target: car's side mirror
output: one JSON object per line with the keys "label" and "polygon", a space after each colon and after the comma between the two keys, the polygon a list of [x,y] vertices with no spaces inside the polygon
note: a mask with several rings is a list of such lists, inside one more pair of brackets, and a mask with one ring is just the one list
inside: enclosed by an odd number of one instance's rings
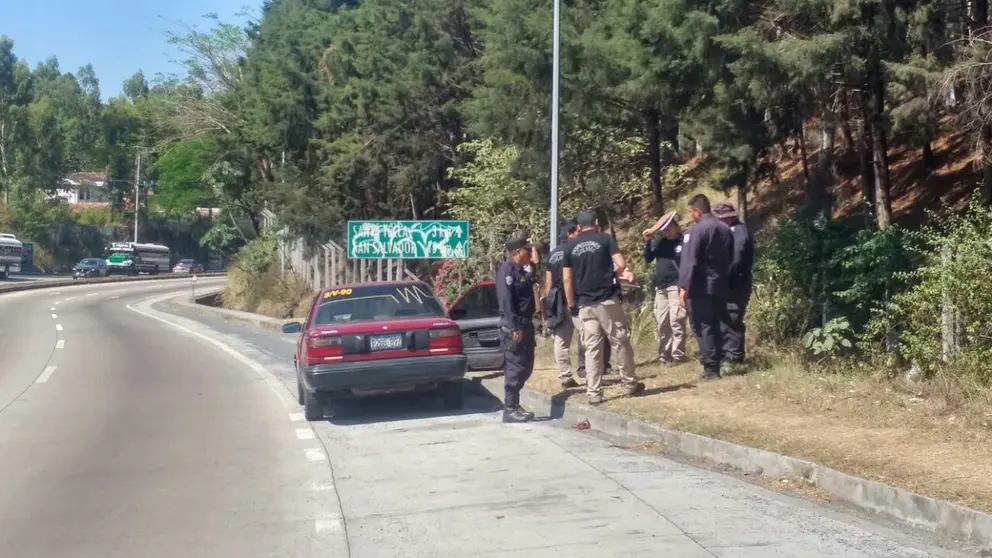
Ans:
{"label": "car's side mirror", "polygon": [[299,333],[302,329],[302,324],[299,322],[292,322],[283,324],[282,328],[282,332],[288,334]]}
{"label": "car's side mirror", "polygon": [[455,320],[459,320],[464,319],[467,315],[467,311],[463,308],[456,308],[449,311],[449,315],[451,319]]}

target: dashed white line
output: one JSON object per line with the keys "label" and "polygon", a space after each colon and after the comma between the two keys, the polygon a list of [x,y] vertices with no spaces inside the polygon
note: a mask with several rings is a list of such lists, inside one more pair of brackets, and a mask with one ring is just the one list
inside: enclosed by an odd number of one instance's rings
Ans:
{"label": "dashed white line", "polygon": [[58,340],[56,345],[56,349],[64,349],[65,345],[65,340]]}
{"label": "dashed white line", "polygon": [[84,296],[88,297],[92,297],[97,295],[101,293],[97,292],[92,292],[94,293],[90,293]]}
{"label": "dashed white line", "polygon": [[48,366],[38,378],[35,382],[40,384],[48,382],[53,373],[55,372],[56,368],[55,366]]}
{"label": "dashed white line", "polygon": [[53,313],[52,312],[51,317],[52,319],[56,319],[58,318],[57,314]]}
{"label": "dashed white line", "polygon": [[[50,311],[53,312],[56,310],[54,306],[50,308]],[[54,303],[57,305],[58,303],[59,302]]]}
{"label": "dashed white line", "polygon": [[55,326],[57,331],[63,331],[63,326],[60,324],[56,324],[56,326]]}
{"label": "dashed white line", "polygon": [[305,419],[304,413],[289,413],[289,420],[292,422],[303,422]]}
{"label": "dashed white line", "polygon": [[296,429],[296,437],[301,440],[307,440],[314,439],[315,435],[312,429],[306,428],[308,429]]}
{"label": "dashed white line", "polygon": [[113,300],[118,299],[121,297],[118,295],[113,296],[109,297],[109,300]]}
{"label": "dashed white line", "polygon": [[342,526],[340,519],[317,519],[315,522],[315,530],[317,534],[341,532]]}
{"label": "dashed white line", "polygon": [[64,301],[67,302],[72,300],[77,297],[69,297]]}
{"label": "dashed white line", "polygon": [[322,449],[316,448],[309,448],[305,450],[306,459],[310,462],[317,462],[324,461],[326,458],[324,453]]}

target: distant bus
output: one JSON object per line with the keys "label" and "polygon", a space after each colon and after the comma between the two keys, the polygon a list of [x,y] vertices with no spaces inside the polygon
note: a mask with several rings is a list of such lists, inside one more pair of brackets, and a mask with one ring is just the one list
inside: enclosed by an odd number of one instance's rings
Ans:
{"label": "distant bus", "polygon": [[167,273],[170,269],[170,250],[167,246],[155,244],[147,244],[127,242],[115,242],[106,248],[107,253],[105,257],[109,274],[117,273],[131,275],[136,275],[140,273],[156,274],[161,273]]}
{"label": "distant bus", "polygon": [[0,279],[4,279],[13,273],[20,273],[22,260],[23,244],[16,239],[15,235],[7,233],[0,233]]}

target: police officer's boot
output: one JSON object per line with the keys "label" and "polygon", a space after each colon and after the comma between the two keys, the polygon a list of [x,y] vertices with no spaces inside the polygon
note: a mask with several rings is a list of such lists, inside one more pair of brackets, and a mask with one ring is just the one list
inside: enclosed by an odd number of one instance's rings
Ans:
{"label": "police officer's boot", "polygon": [[508,394],[506,398],[503,414],[503,423],[521,423],[528,422],[534,418],[534,414],[527,411],[520,407],[518,397],[514,397]]}
{"label": "police officer's boot", "polygon": [[525,423],[530,421],[534,418],[534,414],[526,411],[519,407],[515,407],[511,409],[509,408],[503,410],[503,423]]}

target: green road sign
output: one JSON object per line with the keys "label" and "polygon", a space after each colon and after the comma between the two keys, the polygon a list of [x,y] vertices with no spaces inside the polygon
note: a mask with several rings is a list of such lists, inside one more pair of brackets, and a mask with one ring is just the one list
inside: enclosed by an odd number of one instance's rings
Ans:
{"label": "green road sign", "polygon": [[384,258],[407,259],[464,259],[468,257],[469,249],[469,221],[348,221],[348,257],[352,259],[380,259]]}

